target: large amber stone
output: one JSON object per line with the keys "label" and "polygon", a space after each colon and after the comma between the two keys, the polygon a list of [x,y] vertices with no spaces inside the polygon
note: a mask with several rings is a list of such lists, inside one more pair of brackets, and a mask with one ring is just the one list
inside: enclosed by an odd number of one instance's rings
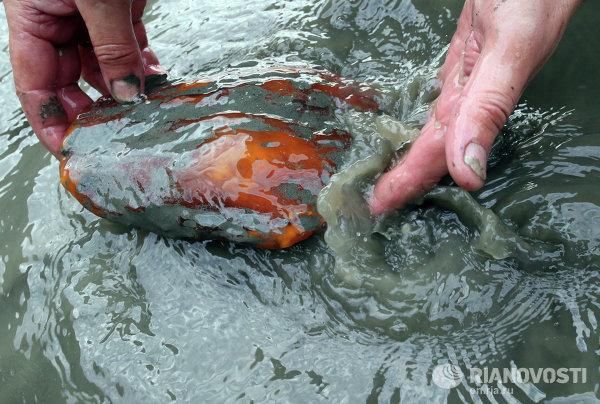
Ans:
{"label": "large amber stone", "polygon": [[304,240],[325,225],[316,210],[318,192],[327,184],[352,140],[351,135],[343,130],[338,116],[349,109],[378,110],[373,90],[344,80],[323,71],[291,69],[270,69],[223,75],[214,79],[189,83],[147,83],[147,100],[129,105],[119,105],[108,98],[101,98],[74,122],[64,141],[60,169],[62,185],[88,210],[111,221],[147,229],[166,236],[191,239],[222,238],[266,248],[284,248]]}

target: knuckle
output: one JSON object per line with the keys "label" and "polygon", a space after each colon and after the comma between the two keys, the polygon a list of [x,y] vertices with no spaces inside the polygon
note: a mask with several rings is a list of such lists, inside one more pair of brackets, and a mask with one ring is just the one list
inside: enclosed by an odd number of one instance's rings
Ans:
{"label": "knuckle", "polygon": [[489,129],[497,132],[501,130],[511,113],[516,102],[510,94],[507,94],[499,90],[489,90],[479,95],[476,99],[476,110],[475,115],[478,121],[485,125],[490,125]]}
{"label": "knuckle", "polygon": [[137,48],[129,44],[107,44],[105,45],[98,45],[94,47],[94,52],[99,63],[107,67],[124,66],[122,65],[136,64],[140,58],[139,51]]}

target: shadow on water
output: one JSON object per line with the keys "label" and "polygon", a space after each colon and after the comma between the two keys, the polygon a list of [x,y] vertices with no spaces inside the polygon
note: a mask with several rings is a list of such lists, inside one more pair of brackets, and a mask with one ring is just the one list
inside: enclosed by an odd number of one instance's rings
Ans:
{"label": "shadow on water", "polygon": [[[372,176],[403,150],[423,120],[435,89],[434,75],[460,10],[460,1],[253,1],[199,2],[180,0],[151,2],[147,20],[151,43],[173,76],[195,78],[211,72],[266,60],[271,63],[319,65],[349,78],[375,84],[386,93],[391,118],[356,115],[344,117],[357,138],[346,165],[323,198],[333,231],[283,251],[262,251],[217,241],[190,243],[114,226],[85,212],[58,186],[58,165],[36,143],[16,105],[7,59],[0,60],[0,90],[7,100],[0,110],[0,203],[5,212],[0,219],[0,402],[128,402],[315,401],[419,402],[535,401],[568,397],[572,401],[597,398],[599,373],[600,256],[599,141],[594,98],[598,64],[590,47],[598,42],[591,19],[600,12],[598,4],[586,1],[554,58],[533,83],[494,148],[487,186],[471,196],[451,188],[441,188],[425,197],[422,203],[374,224],[367,217],[361,193],[372,185]],[[456,389],[445,390],[432,383],[432,368],[441,363],[455,363],[467,374],[470,367],[586,368],[586,383],[509,383],[503,395],[470,392],[475,385],[467,377]],[[6,49],[7,35],[4,23],[0,26],[0,46]]]}

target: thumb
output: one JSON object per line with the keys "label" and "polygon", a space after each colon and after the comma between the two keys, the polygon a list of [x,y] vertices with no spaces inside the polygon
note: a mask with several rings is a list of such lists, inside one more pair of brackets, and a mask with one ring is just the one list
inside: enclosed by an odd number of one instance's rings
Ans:
{"label": "thumb", "polygon": [[143,93],[144,71],[142,56],[134,31],[131,12],[131,0],[75,0],[81,15],[86,25],[100,69],[106,85],[115,99],[120,102],[132,102]]}
{"label": "thumb", "polygon": [[479,57],[463,89],[456,112],[448,125],[446,136],[446,157],[450,174],[459,186],[471,192],[483,186],[486,178],[486,168],[488,156],[496,137],[508,119],[520,97],[535,66],[530,66],[526,58],[521,58],[522,63],[514,63],[519,59],[506,49],[496,46],[489,52],[483,51]]}

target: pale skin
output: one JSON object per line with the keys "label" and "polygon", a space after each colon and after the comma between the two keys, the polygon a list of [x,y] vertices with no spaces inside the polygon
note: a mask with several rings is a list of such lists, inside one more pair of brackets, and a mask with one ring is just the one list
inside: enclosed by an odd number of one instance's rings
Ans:
{"label": "pale skin", "polygon": [[459,186],[469,191],[480,189],[485,182],[487,159],[494,140],[510,115],[529,81],[548,59],[558,43],[569,21],[581,0],[466,0],[446,58],[439,74],[442,90],[420,135],[401,162],[379,178],[370,201],[371,213],[378,214],[400,208],[433,187],[445,174],[450,174]]}
{"label": "pale skin", "polygon": [[[558,43],[568,22],[581,0],[466,0],[444,64],[439,73],[442,91],[431,112],[430,119],[402,161],[379,178],[370,201],[371,212],[376,215],[400,208],[433,187],[444,176],[449,173],[458,185],[469,191],[478,190],[485,183],[487,158],[494,140],[514,108],[529,81],[549,57]],[[10,39],[10,53],[17,93],[28,120],[43,145],[57,158],[66,131],[71,121],[93,102],[77,85],[80,76],[103,94],[110,94],[119,102],[131,102],[143,93],[144,76],[164,73],[154,53],[150,50],[142,20],[145,0],[5,0]]]}

